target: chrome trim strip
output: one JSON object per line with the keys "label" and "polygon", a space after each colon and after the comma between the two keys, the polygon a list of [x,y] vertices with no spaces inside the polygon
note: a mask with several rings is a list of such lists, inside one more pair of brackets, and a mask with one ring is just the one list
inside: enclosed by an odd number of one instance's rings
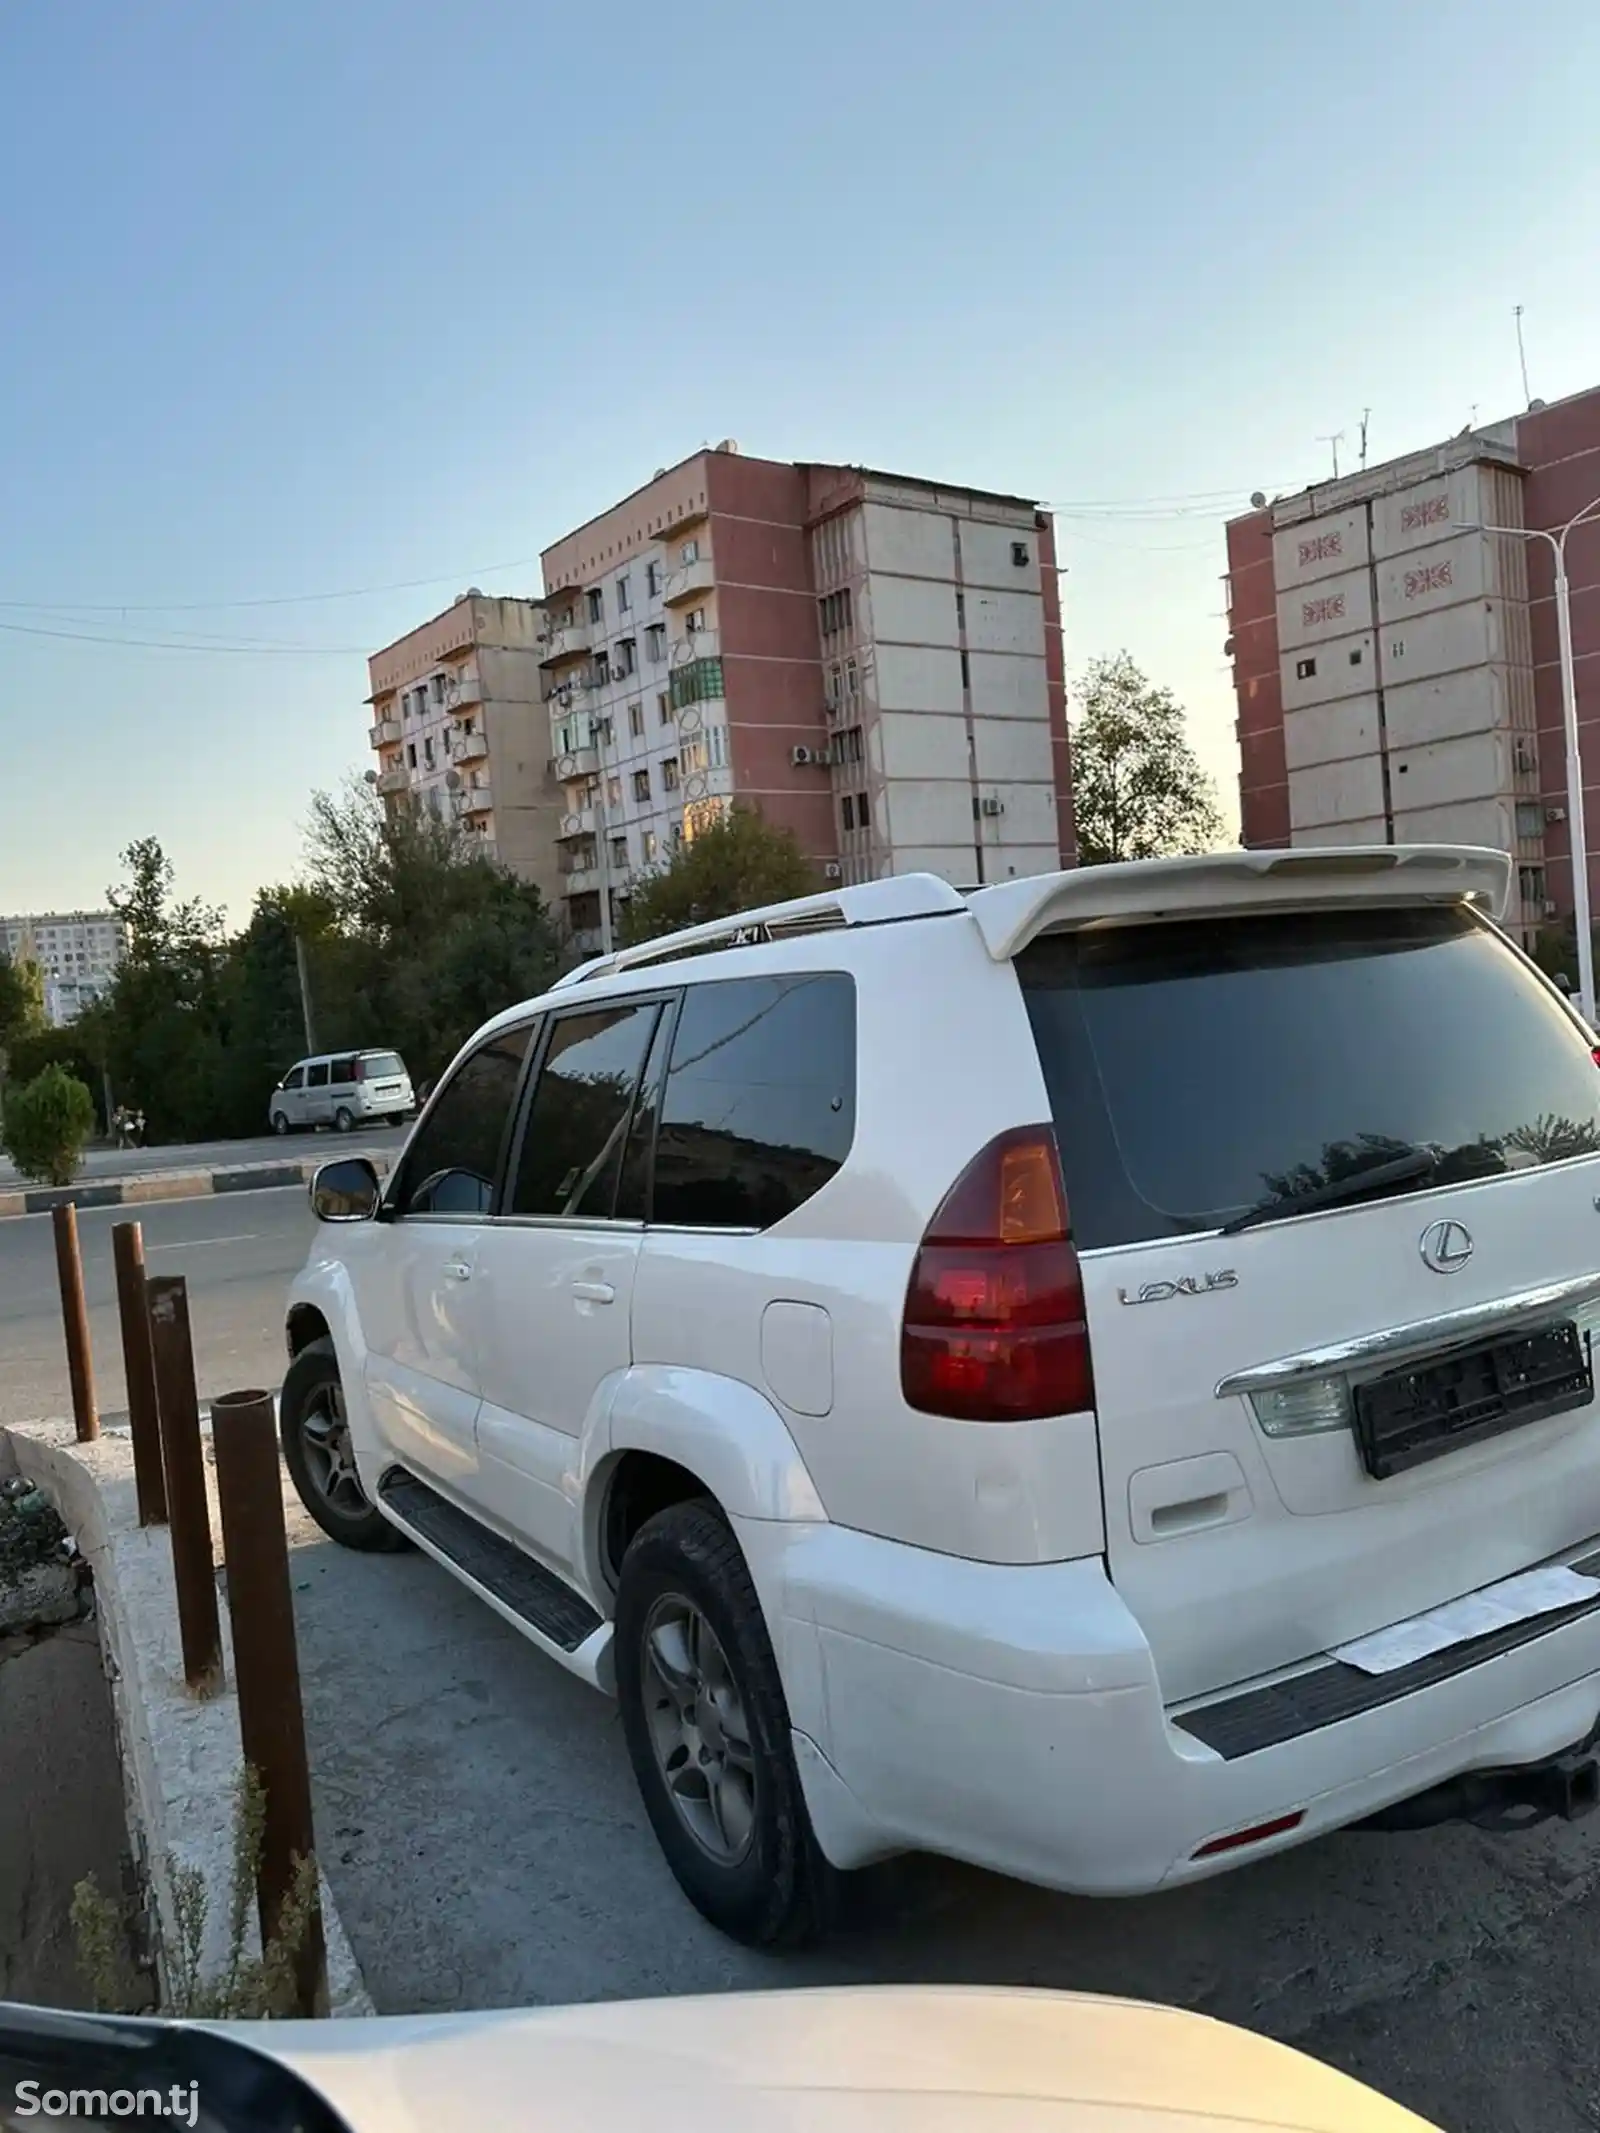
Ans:
{"label": "chrome trim strip", "polygon": [[1519,1322],[1600,1298],[1599,1271],[1520,1292],[1492,1302],[1463,1308],[1253,1366],[1222,1378],[1214,1388],[1217,1399],[1275,1389],[1312,1377],[1337,1374],[1378,1364],[1412,1353],[1491,1335]]}

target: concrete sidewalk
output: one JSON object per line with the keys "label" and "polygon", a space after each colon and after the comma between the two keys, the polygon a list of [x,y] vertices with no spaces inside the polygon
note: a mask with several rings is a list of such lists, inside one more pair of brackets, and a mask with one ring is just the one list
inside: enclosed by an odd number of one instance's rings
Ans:
{"label": "concrete sidewalk", "polygon": [[94,1208],[140,1205],[158,1201],[305,1185],[325,1162],[339,1159],[339,1154],[366,1155],[382,1177],[391,1165],[392,1155],[385,1151],[351,1148],[311,1157],[253,1164],[157,1170],[113,1179],[84,1179],[62,1188],[25,1186],[0,1191],[0,1220],[49,1212],[60,1205]]}

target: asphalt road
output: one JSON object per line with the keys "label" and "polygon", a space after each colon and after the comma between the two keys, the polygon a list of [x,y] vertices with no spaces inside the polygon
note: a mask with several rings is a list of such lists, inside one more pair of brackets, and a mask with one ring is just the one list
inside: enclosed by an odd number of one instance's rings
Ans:
{"label": "asphalt road", "polygon": [[[188,1278],[200,1395],[280,1382],[283,1371],[283,1300],[287,1284],[304,1257],[312,1223],[303,1187],[148,1204],[138,1209],[80,1210],[78,1222],[101,1412],[114,1414],[126,1406],[115,1298],[111,1229],[135,1214],[142,1224],[149,1270]],[[71,1412],[51,1223],[46,1215],[0,1221],[0,1422]]]}
{"label": "asphalt road", "polygon": [[[404,1139],[405,1128],[360,1129],[345,1138],[325,1129],[303,1134],[208,1143],[147,1146],[129,1150],[91,1149],[86,1155],[79,1175],[85,1179],[110,1179],[157,1172],[244,1166],[285,1157],[355,1152],[397,1148]],[[22,1182],[14,1168],[0,1154],[0,1187],[13,1187]]]}
{"label": "asphalt road", "polygon": [[[843,1927],[827,1946],[794,1958],[761,1957],[722,1940],[691,1911],[668,1876],[637,1800],[613,1708],[555,1667],[421,1555],[357,1556],[329,1544],[295,1506],[291,1521],[302,1671],[322,1858],[380,2011],[393,2012],[836,1982],[1010,1982],[1121,1993],[1194,2007],[1285,2039],[1358,2075],[1454,2133],[1592,2133],[1600,2112],[1600,1819],[1498,1836],[1459,1826],[1410,1836],[1348,1833],[1165,1898],[1099,1903],[1058,1898],[938,1861],[901,1861],[858,1880]],[[280,1378],[282,1295],[310,1231],[301,1190],[159,1204],[142,1212],[151,1266],[189,1275],[202,1394]],[[65,1410],[66,1390],[48,1220],[0,1223],[0,1419]],[[122,1405],[108,1241],[115,1210],[80,1215],[103,1407]]]}

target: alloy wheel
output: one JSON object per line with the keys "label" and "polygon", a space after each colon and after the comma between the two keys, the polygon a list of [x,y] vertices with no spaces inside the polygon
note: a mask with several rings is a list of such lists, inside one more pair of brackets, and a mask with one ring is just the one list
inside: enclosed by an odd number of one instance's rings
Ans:
{"label": "alloy wheel", "polygon": [[717,1635],[699,1608],[679,1593],[659,1598],[647,1617],[642,1636],[642,1685],[651,1742],[669,1797],[684,1828],[705,1853],[720,1865],[735,1866],[749,1853],[755,1833],[755,1764],[742,1694]]}

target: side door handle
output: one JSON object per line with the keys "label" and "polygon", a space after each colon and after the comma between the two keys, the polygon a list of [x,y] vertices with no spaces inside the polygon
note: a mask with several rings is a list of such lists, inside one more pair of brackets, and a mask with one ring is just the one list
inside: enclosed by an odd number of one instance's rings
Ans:
{"label": "side door handle", "polygon": [[615,1301],[616,1291],[612,1284],[602,1281],[576,1280],[571,1285],[571,1291],[575,1298],[599,1304],[610,1304]]}
{"label": "side door handle", "polygon": [[471,1263],[459,1259],[446,1262],[442,1269],[445,1279],[457,1282],[466,1282],[472,1278],[473,1270]]}

